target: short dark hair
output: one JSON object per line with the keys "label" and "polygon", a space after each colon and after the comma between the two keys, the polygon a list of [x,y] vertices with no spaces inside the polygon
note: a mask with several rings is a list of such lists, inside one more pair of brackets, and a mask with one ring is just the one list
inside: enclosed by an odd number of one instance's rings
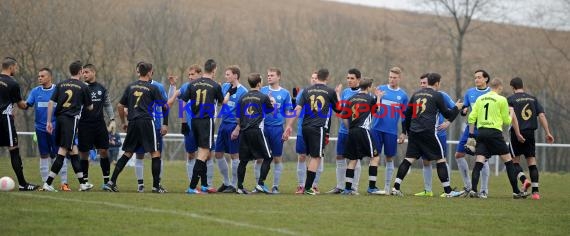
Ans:
{"label": "short dark hair", "polygon": [[519,77],[514,77],[510,82],[510,86],[511,86],[515,89],[522,89],[524,87],[522,79]]}
{"label": "short dark hair", "polygon": [[14,58],[10,57],[5,57],[2,61],[2,69],[8,69],[9,67],[14,65],[18,63],[17,62]]}
{"label": "short dark hair", "polygon": [[94,72],[96,72],[96,68],[95,65],[94,65],[90,63],[87,64],[82,67],[85,69],[89,69],[93,71]]}
{"label": "short dark hair", "polygon": [[237,79],[239,80],[240,76],[240,68],[236,65],[231,65],[226,68],[226,72],[228,70],[232,72],[232,73],[237,75]]}
{"label": "short dark hair", "polygon": [[46,67],[42,68],[39,70],[39,72],[44,71],[45,71],[50,75],[48,76],[52,76],[52,70]]}
{"label": "short dark hair", "polygon": [[274,67],[270,67],[269,69],[268,67],[268,72],[275,72],[278,77],[282,76],[281,75],[281,72],[279,68]]}
{"label": "short dark hair", "polygon": [[329,76],[329,72],[328,69],[322,68],[324,69],[319,69],[317,73],[317,79],[320,81],[325,81],[327,80]]}
{"label": "short dark hair", "polygon": [[359,87],[361,90],[365,90],[371,87],[373,83],[373,79],[365,77],[360,80]]}
{"label": "short dark hair", "polygon": [[211,73],[215,70],[217,66],[215,61],[213,60],[215,59],[209,59],[205,62],[204,69],[206,73]]}
{"label": "short dark hair", "polygon": [[258,73],[250,73],[248,77],[248,83],[251,88],[255,88],[258,84],[262,82],[262,79],[260,74]]}
{"label": "short dark hair", "polygon": [[82,62],[78,60],[73,62],[72,62],[69,67],[69,71],[72,77],[73,76],[78,75],[82,68]]}
{"label": "short dark hair", "polygon": [[419,78],[420,80],[426,78],[428,78],[429,74],[430,73],[426,73],[422,74]]}
{"label": "short dark hair", "polygon": [[152,67],[153,67],[151,63],[143,62],[139,62],[137,65],[137,70],[140,76],[147,76],[150,71],[152,71]]}
{"label": "short dark hair", "polygon": [[484,70],[483,69],[479,69],[475,71],[474,74],[480,72],[482,73],[483,77],[487,79],[486,82],[487,83],[489,83],[491,79],[490,75]]}
{"label": "short dark hair", "polygon": [[354,68],[348,70],[348,74],[354,74],[358,80],[359,79],[361,78],[361,73],[358,69]]}
{"label": "short dark hair", "polygon": [[431,86],[432,86],[441,81],[441,75],[437,73],[428,73],[427,77],[428,81],[428,85]]}

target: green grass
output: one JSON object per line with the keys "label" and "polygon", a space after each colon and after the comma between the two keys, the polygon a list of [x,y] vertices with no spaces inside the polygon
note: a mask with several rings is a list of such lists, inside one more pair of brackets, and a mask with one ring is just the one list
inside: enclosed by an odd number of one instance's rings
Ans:
{"label": "green grass", "polygon": [[[403,235],[417,234],[438,235],[478,235],[482,234],[501,235],[567,235],[570,230],[570,187],[570,175],[541,173],[541,201],[511,199],[510,189],[506,176],[491,177],[490,199],[449,199],[412,197],[413,193],[423,189],[421,170],[414,169],[401,186],[406,198],[364,195],[367,184],[366,167],[361,178],[360,196],[333,196],[324,194],[317,196],[297,196],[293,194],[296,183],[295,163],[286,163],[283,174],[280,195],[257,195],[243,196],[232,194],[213,194],[201,196],[190,196],[183,193],[188,184],[184,161],[165,162],[164,185],[171,192],[163,195],[148,193],[136,193],[136,182],[133,168],[127,167],[118,180],[121,193],[107,193],[98,189],[91,192],[76,192],[78,184],[71,173],[69,178],[74,191],[53,193],[41,192],[0,192],[0,235],[54,235],[59,233],[85,235],[222,235],[265,235],[272,234],[335,235],[386,235],[390,234]],[[39,184],[38,159],[25,158],[25,172],[29,181]],[[334,185],[334,165],[327,165],[320,184],[322,192]],[[2,157],[0,161],[0,174],[14,177],[8,158]],[[91,164],[91,181],[99,188],[102,181],[98,165]],[[150,161],[145,162],[145,175],[148,190],[151,178]],[[453,172],[452,185],[462,186],[458,172]],[[441,189],[434,170],[434,190],[440,194]],[[250,164],[246,186],[252,186],[252,169]],[[216,166],[216,186],[220,183]],[[383,181],[383,172],[379,171],[379,180]]]}

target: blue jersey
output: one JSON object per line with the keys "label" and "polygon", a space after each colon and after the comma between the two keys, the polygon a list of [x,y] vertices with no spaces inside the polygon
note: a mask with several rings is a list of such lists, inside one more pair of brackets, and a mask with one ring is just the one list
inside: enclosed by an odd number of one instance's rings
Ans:
{"label": "blue jersey", "polygon": [[[231,96],[230,97],[228,102],[222,106],[220,113],[220,114],[222,118],[222,122],[225,123],[237,124],[235,115],[238,102],[241,97],[249,91],[245,88],[245,87],[238,83],[237,92]],[[232,86],[230,83],[226,83],[222,84],[222,94],[225,95]]]}
{"label": "blue jersey", "polygon": [[[155,80],[152,80],[151,84],[156,86],[159,90],[160,95],[163,97],[163,101],[160,102],[162,102],[165,104],[166,104],[167,98],[167,94],[164,88],[163,84]],[[161,125],[162,127],[161,121],[162,119],[157,116],[153,114],[155,126],[155,129],[160,129]]]}
{"label": "blue jersey", "polygon": [[379,131],[383,132],[398,135],[398,122],[401,117],[401,122],[405,121],[404,120],[404,113],[407,107],[408,101],[408,97],[405,91],[400,88],[396,89],[392,89],[387,85],[380,85],[377,89],[384,91],[384,95],[381,100],[382,105],[380,108],[377,115],[378,117],[374,118],[373,125],[373,129]]}
{"label": "blue jersey", "polygon": [[[442,91],[438,91],[443,95],[444,102],[447,108],[452,109],[454,106],[455,108],[455,103],[450,96],[446,93]],[[438,116],[438,121],[437,125],[441,125],[444,121],[445,119],[441,113],[439,113]],[[448,130],[439,130],[437,134],[438,136],[442,136],[447,134],[446,131]]]}
{"label": "blue jersey", "polygon": [[265,125],[282,126],[285,122],[285,118],[286,112],[292,112],[293,109],[292,104],[291,96],[288,90],[280,87],[278,90],[272,90],[269,86],[265,86],[260,89],[262,93],[274,98],[276,103],[274,105],[275,110],[271,113],[267,114],[265,118]]}
{"label": "blue jersey", "polygon": [[472,106],[474,105],[478,97],[479,97],[484,94],[485,94],[490,91],[490,87],[488,87],[484,89],[479,89],[476,87],[472,87],[474,88],[469,88],[464,96],[464,105],[465,107],[469,107],[469,111],[471,111]]}
{"label": "blue jersey", "polygon": [[[360,89],[354,90],[351,88],[347,88],[342,91],[340,98],[341,101],[348,101],[351,97],[360,92]],[[341,121],[340,124],[339,131],[337,132],[344,134],[348,134],[348,129],[345,127],[344,122]]]}
{"label": "blue jersey", "polygon": [[[55,90],[55,86],[53,83],[50,89],[45,89],[41,86],[35,87],[29,94],[26,102],[29,107],[34,107],[35,119],[35,129],[46,132],[46,127],[48,104],[52,95]],[[55,127],[55,120],[57,119],[52,119],[52,126]]]}
{"label": "blue jersey", "polygon": [[[303,116],[300,115],[298,118],[298,123],[297,121],[298,127],[297,136],[303,137],[302,136],[302,130]],[[297,95],[296,100],[296,101],[300,101],[302,96],[301,97],[303,90],[300,90]]]}
{"label": "blue jersey", "polygon": [[[192,115],[189,113],[190,109],[186,110],[185,107],[182,106],[178,109],[182,109],[185,113],[186,120],[189,126],[190,126],[191,123]],[[186,82],[180,87],[179,92],[180,90],[180,94],[178,97],[178,99],[185,93],[189,86],[190,82]],[[182,104],[180,101],[182,101],[183,100],[179,100],[179,101],[181,105]],[[180,112],[179,114],[181,114]]]}

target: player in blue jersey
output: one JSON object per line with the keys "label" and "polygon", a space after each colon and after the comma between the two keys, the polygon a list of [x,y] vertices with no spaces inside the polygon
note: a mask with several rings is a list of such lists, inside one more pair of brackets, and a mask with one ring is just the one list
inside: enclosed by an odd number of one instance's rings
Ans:
{"label": "player in blue jersey", "polygon": [[[475,87],[468,89],[463,99],[464,105],[460,115],[466,116],[478,97],[490,91],[490,89],[487,84],[490,80],[489,74],[483,70],[477,70],[474,74]],[[462,195],[467,195],[470,191],[472,187],[468,164],[465,158],[466,151],[465,147],[469,134],[469,127],[466,126],[457,146],[455,156],[459,171],[463,179],[464,185],[463,191],[461,191]],[[488,161],[486,159],[481,173],[481,193],[479,197],[486,198],[488,194],[488,183],[490,172]],[[475,135],[477,135],[477,129],[475,129]],[[474,153],[470,154],[474,156]]]}
{"label": "player in blue jersey", "polygon": [[[138,183],[137,192],[144,192],[144,178],[143,180],[144,172],[144,155],[145,153],[142,147],[140,147],[136,150],[135,169],[135,173]],[[162,116],[154,113],[154,107],[152,107],[153,113],[155,132],[158,143],[158,151],[162,154],[163,142],[163,136],[167,134],[168,128],[166,125],[162,125]],[[150,83],[158,88],[159,92],[163,99],[162,101],[155,101],[156,105],[166,104],[168,96],[162,83],[151,79]],[[161,168],[160,175],[162,178],[163,170],[163,161],[161,161]],[[169,87],[169,95],[174,93],[173,87]]]}
{"label": "player in blue jersey", "polygon": [[[45,182],[48,178],[51,161],[56,157],[58,148],[55,143],[55,134],[50,134],[46,131],[47,109],[47,105],[55,89],[55,84],[52,83],[52,71],[48,68],[41,68],[38,73],[38,81],[40,85],[31,90],[26,102],[27,107],[34,107],[35,119],[35,130],[37,142],[40,154],[40,161],[39,165],[42,182]],[[61,183],[60,190],[65,191],[71,191],[68,184],[67,175],[67,162],[65,159],[60,173]],[[55,120],[51,123],[55,128]]]}
{"label": "player in blue jersey", "polygon": [[384,149],[386,167],[384,191],[380,190],[383,194],[390,195],[390,186],[394,169],[393,157],[397,154],[397,145],[403,143],[405,137],[402,136],[398,137],[398,130],[399,122],[404,122],[404,115],[408,102],[408,97],[406,93],[399,85],[402,75],[402,70],[398,67],[394,67],[389,70],[388,84],[379,86],[376,88],[385,92],[381,102],[383,105],[376,115],[374,116],[372,136],[379,154]]}
{"label": "player in blue jersey", "polygon": [[[218,131],[215,147],[215,157],[221,174],[223,178],[223,184],[217,190],[217,192],[231,193],[235,193],[236,191],[238,181],[237,178],[237,174],[239,162],[239,129],[237,126],[236,115],[236,108],[241,97],[249,91],[239,82],[240,76],[240,68],[235,65],[226,68],[225,75],[226,83],[222,84],[222,94],[224,94],[224,101],[218,117],[221,116],[221,122]],[[230,182],[228,163],[224,157],[224,153],[230,154],[232,169],[232,178]]]}
{"label": "player in blue jersey", "polygon": [[[185,110],[186,104],[184,101],[180,99],[180,95],[185,93],[190,83],[195,80],[202,76],[202,70],[200,66],[195,64],[188,67],[188,81],[182,84],[179,90],[176,91],[174,95],[170,97],[168,103],[169,107],[173,107],[174,102],[178,99],[179,105],[179,114],[182,118],[181,129],[181,133],[184,137],[185,150],[187,154],[187,160],[186,165],[187,175],[188,181],[192,181],[191,180],[193,173],[194,166],[196,161],[195,156],[197,149],[196,141],[190,127],[192,116],[186,108]],[[170,86],[176,89],[176,77],[170,77]]]}
{"label": "player in blue jersey", "polygon": [[[414,196],[427,197],[433,197],[432,184],[432,166],[431,162],[422,156],[423,162],[424,191],[414,194]],[[445,119],[441,113],[438,116],[438,120],[436,129],[437,131],[437,137],[442,145],[444,159],[447,152],[447,129],[451,122]],[[439,91],[443,96],[444,103],[449,110],[455,107],[455,103],[448,94],[442,91]],[[428,78],[429,73],[425,73],[420,78],[420,88],[428,88]],[[436,88],[439,89],[439,87]]]}
{"label": "player in blue jersey", "polygon": [[[339,123],[338,138],[336,152],[336,186],[327,192],[331,194],[339,194],[344,190],[345,180],[345,175],[347,167],[347,163],[344,155],[348,139],[348,130],[341,118]],[[359,86],[359,82],[361,78],[361,73],[357,68],[353,68],[348,71],[346,79],[348,88],[342,90],[342,84],[340,84],[336,87],[335,91],[339,97],[339,101],[344,102],[349,100],[353,96],[360,92]],[[354,192],[358,193],[358,186],[361,170],[360,160],[357,160],[354,170],[353,185]]]}
{"label": "player in blue jersey", "polygon": [[[264,133],[269,143],[274,165],[273,180],[273,186],[269,192],[276,194],[279,193],[279,185],[282,171],[283,171],[282,155],[283,151],[283,126],[285,122],[285,116],[290,116],[292,112],[292,99],[289,91],[280,86],[281,72],[278,68],[269,68],[267,74],[267,78],[269,86],[265,86],[261,88],[261,93],[268,95],[273,102],[274,99],[275,108],[273,112],[268,114],[265,119]],[[254,171],[257,183],[260,173],[262,160],[257,160]]]}
{"label": "player in blue jersey", "polygon": [[[296,143],[296,152],[298,156],[297,171],[297,176],[298,184],[295,194],[304,194],[304,189],[305,180],[307,169],[307,164],[306,162],[307,158],[305,141],[304,143],[302,132],[302,125],[303,117],[300,116],[298,122],[297,136]],[[323,158],[321,158],[321,162],[317,170],[313,184],[313,190],[316,194],[320,193],[318,186],[319,181],[324,167]],[[300,101],[303,90],[298,89],[294,87],[293,94],[294,98],[293,102],[293,106],[296,106],[296,101]],[[311,74],[310,81],[310,85],[314,85],[317,79],[317,72],[315,71]]]}

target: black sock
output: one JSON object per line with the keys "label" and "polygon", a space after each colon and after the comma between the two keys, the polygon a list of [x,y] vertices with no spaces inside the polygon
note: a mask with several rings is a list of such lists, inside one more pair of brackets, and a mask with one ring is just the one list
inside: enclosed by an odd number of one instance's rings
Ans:
{"label": "black sock", "polygon": [[153,183],[153,187],[158,189],[160,184],[160,180],[161,164],[161,160],[160,156],[158,157],[156,157],[152,158],[152,167]]}
{"label": "black sock", "polygon": [[354,176],[354,169],[348,169],[347,167],[345,177],[345,189],[348,190],[352,190],[352,184]]}
{"label": "black sock", "polygon": [[519,163],[513,163],[515,169],[516,177],[517,175],[519,179],[523,185],[526,179],[527,179],[525,175],[524,174],[523,170]]}
{"label": "black sock", "polygon": [[100,160],[100,166],[102,171],[104,183],[106,183],[109,181],[110,167],[110,162],[108,157],[101,157]]}
{"label": "black sock", "polygon": [[204,170],[205,172],[206,165],[204,161],[197,159],[196,160],[195,165],[194,165],[192,178],[189,187],[192,189],[196,189],[196,185],[197,186],[201,176],[202,176],[201,173],[203,169],[202,169],[204,166]]}
{"label": "black sock", "polygon": [[144,184],[144,180],[142,179],[141,179],[137,180],[137,181],[139,185],[143,185]]}
{"label": "black sock", "polygon": [[477,192],[478,184],[480,176],[480,173],[484,165],[482,162],[476,162],[474,167],[472,171],[472,191],[473,191]]}
{"label": "black sock", "polygon": [[403,181],[403,180],[407,174],[408,171],[411,165],[411,163],[406,159],[404,159],[398,168],[398,170],[396,178],[394,185],[394,187],[396,190],[400,190],[401,181]]}
{"label": "black sock", "polygon": [[518,187],[517,182],[515,170],[512,159],[511,161],[505,162],[505,164],[506,168],[510,184],[511,184],[513,192],[517,194],[521,192],[520,191]]}
{"label": "black sock", "polygon": [[272,160],[273,159],[268,158],[263,160],[260,171],[260,177],[257,184],[263,186],[268,174],[269,173]]}
{"label": "black sock", "polygon": [[27,185],[27,181],[25,179],[23,171],[23,166],[21,158],[19,151],[19,148],[16,148],[9,151],[11,160],[11,164],[14,171],[17,177],[19,185],[24,187]]}
{"label": "black sock", "polygon": [[79,155],[75,154],[77,155],[69,155],[71,164],[72,164],[72,167],[77,177],[80,184],[82,184],[86,183],[86,180],[84,179],[82,170],[80,162]]}
{"label": "black sock", "polygon": [[86,181],[88,181],[89,162],[89,159],[83,160],[84,159],[80,159],[80,167],[83,174],[83,179]]}
{"label": "black sock", "polygon": [[316,172],[310,171],[311,170],[307,170],[307,174],[305,186],[305,190],[307,191],[311,189],[316,175]]}
{"label": "black sock", "polygon": [[[62,168],[65,157],[61,155],[58,154],[50,169],[50,171],[56,174],[58,174]],[[54,178],[55,177],[49,176],[46,181],[46,182],[48,185],[52,185]]]}
{"label": "black sock", "polygon": [[116,164],[111,178],[110,181],[112,184],[116,184],[117,183],[117,179],[119,175],[122,171],[125,166],[128,162],[130,158],[123,154],[119,159]]}
{"label": "black sock", "polygon": [[538,169],[536,165],[531,165],[527,168],[529,168],[529,173],[531,181],[532,186],[533,184],[532,191],[533,193],[538,192],[539,192],[539,186],[538,188],[539,178],[539,174]]}
{"label": "black sock", "polygon": [[206,161],[203,161],[202,164],[202,171],[200,172],[198,172],[200,176],[201,182],[201,186],[204,187],[208,187],[207,178],[207,166]]}
{"label": "black sock", "polygon": [[440,181],[442,184],[445,193],[449,194],[452,190],[450,186],[449,177],[449,175],[446,163],[445,162],[441,162],[436,164],[437,173]]}
{"label": "black sock", "polygon": [[371,189],[375,189],[376,187],[377,169],[379,168],[376,166],[369,166],[369,171],[368,169],[369,175],[369,188]]}
{"label": "black sock", "polygon": [[238,189],[243,189],[243,183],[245,178],[246,170],[248,162],[249,161],[244,161],[240,160],[238,167],[237,173],[238,177],[238,181],[237,185]]}

